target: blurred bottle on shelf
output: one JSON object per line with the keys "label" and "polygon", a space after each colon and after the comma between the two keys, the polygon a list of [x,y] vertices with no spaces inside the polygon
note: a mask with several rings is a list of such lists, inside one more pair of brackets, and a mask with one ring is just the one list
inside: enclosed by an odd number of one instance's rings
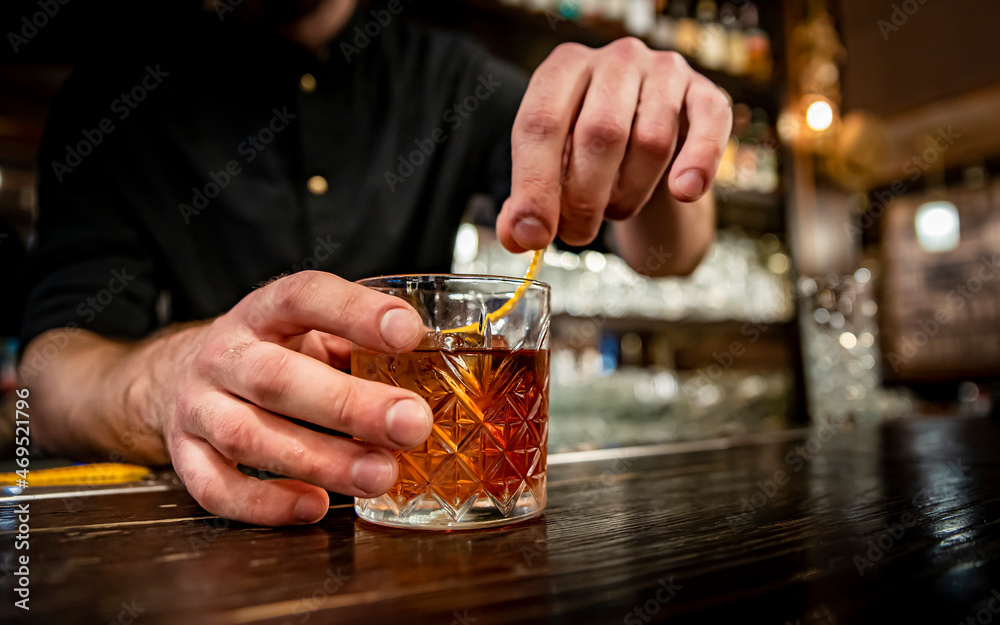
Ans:
{"label": "blurred bottle on shelf", "polygon": [[689,57],[694,57],[697,52],[700,27],[697,21],[689,14],[687,3],[674,1],[668,6],[671,8],[676,24],[675,45],[675,49],[682,54]]}
{"label": "blurred bottle on shelf", "polygon": [[649,44],[656,49],[669,50],[676,49],[676,41],[677,23],[675,18],[667,11],[663,11],[657,15],[654,27],[649,39]]}
{"label": "blurred bottle on shelf", "polygon": [[771,75],[771,52],[770,39],[766,32],[758,27],[759,17],[757,6],[752,2],[747,2],[740,7],[740,19],[745,33],[747,54],[747,74],[759,80],[768,80]]}
{"label": "blurred bottle on shelf", "polygon": [[636,332],[626,332],[619,338],[619,350],[621,367],[642,367],[646,365],[646,361],[642,336]]}
{"label": "blurred bottle on shelf", "polygon": [[579,12],[583,21],[588,22],[600,21],[602,14],[602,6],[605,0],[578,0],[576,3],[579,8]]}
{"label": "blurred bottle on shelf", "polygon": [[767,114],[763,109],[757,108],[752,109],[745,104],[739,103],[734,106],[734,119],[732,135],[728,141],[720,165],[715,183],[722,191],[730,189],[763,193],[774,193],[780,185],[777,154],[777,142]]}
{"label": "blurred bottle on shelf", "polygon": [[628,0],[624,18],[624,26],[627,32],[632,35],[638,37],[648,37],[652,32],[655,26],[656,16],[655,5],[654,0]]}
{"label": "blurred bottle on shelf", "polygon": [[574,0],[560,0],[558,4],[557,10],[560,15],[569,19],[576,20],[581,18],[582,12],[581,2]]}
{"label": "blurred bottle on shelf", "polygon": [[613,22],[622,22],[625,18],[628,3],[632,0],[603,0],[602,4],[603,12],[602,12],[604,19]]}
{"label": "blurred bottle on shelf", "polygon": [[502,4],[521,7],[536,13],[554,12],[561,16],[585,24],[616,24],[630,35],[642,38],[651,46],[658,49],[675,50],[692,59],[706,69],[725,72],[737,76],[750,76],[763,82],[770,78],[772,65],[770,38],[758,25],[759,17],[757,5],[749,0],[722,3],[721,7],[713,0],[498,0]]}
{"label": "blurred bottle on shelf", "polygon": [[725,31],[728,49],[727,54],[725,71],[731,74],[739,76],[747,74],[748,69],[748,58],[749,54],[746,34],[743,30],[738,15],[738,10],[732,2],[726,2],[720,7],[719,14],[720,21]]}
{"label": "blurred bottle on shelf", "polygon": [[699,35],[696,58],[703,67],[714,70],[721,70],[727,65],[727,57],[729,52],[726,32],[722,24],[718,19],[716,3],[712,0],[700,0],[697,5],[696,14],[699,24]]}

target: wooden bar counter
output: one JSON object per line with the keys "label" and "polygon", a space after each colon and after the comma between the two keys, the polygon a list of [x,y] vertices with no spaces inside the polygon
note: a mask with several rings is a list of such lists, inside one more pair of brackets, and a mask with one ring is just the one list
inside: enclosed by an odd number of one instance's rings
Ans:
{"label": "wooden bar counter", "polygon": [[[485,625],[495,623],[644,623],[666,620],[679,623],[962,623],[1000,619],[1000,425],[983,419],[906,419],[868,430],[847,425],[708,443],[614,450],[551,457],[548,508],[542,517],[500,529],[446,533],[382,528],[357,519],[349,502],[337,499],[325,519],[315,526],[274,529],[232,523],[206,514],[169,475],[160,480],[108,494],[69,493],[0,499],[0,620],[4,623],[228,623],[424,623]],[[30,553],[30,612],[15,607],[17,556]],[[30,551],[15,550],[18,505],[30,505]]]}

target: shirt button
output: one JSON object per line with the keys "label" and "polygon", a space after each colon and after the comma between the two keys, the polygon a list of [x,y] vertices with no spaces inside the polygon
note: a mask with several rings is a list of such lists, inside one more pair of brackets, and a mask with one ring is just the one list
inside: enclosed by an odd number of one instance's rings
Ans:
{"label": "shirt button", "polygon": [[309,73],[305,73],[300,77],[299,84],[300,90],[304,93],[312,93],[316,88],[317,83],[315,77]]}
{"label": "shirt button", "polygon": [[326,193],[328,189],[328,182],[324,177],[316,175],[309,178],[307,182],[307,187],[310,192],[315,195],[322,195]]}

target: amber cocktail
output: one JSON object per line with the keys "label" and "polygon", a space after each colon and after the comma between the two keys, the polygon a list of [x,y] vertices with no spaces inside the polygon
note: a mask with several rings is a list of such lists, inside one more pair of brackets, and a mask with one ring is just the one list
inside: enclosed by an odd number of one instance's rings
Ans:
{"label": "amber cocktail", "polygon": [[362,518],[385,525],[434,529],[478,528],[504,524],[539,514],[545,506],[548,415],[548,359],[549,287],[542,283],[529,281],[515,306],[500,319],[489,316],[511,299],[523,280],[469,276],[399,276],[361,281],[365,285],[407,299],[422,316],[429,331],[414,352],[392,355],[355,348],[352,352],[352,375],[409,389],[424,397],[434,413],[434,427],[428,440],[415,448],[396,451],[400,478],[385,496],[356,500],[356,511]]}

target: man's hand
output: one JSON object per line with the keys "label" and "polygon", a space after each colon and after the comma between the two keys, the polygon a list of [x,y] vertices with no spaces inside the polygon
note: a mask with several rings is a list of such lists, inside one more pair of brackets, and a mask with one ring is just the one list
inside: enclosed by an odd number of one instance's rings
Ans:
{"label": "man's hand", "polygon": [[623,38],[597,50],[573,43],[558,46],[533,74],[512,130],[512,196],[505,202],[497,226],[498,238],[511,252],[546,247],[557,234],[570,245],[584,245],[594,240],[603,219],[626,220],[655,202],[654,193],[662,185],[666,190],[655,210],[666,210],[669,197],[686,204],[703,196],[714,178],[732,125],[731,103],[725,93],[709,80],[693,71],[678,53],[652,51],[636,38]]}
{"label": "man's hand", "polygon": [[[249,294],[229,312],[211,322],[153,338],[128,349],[88,333],[90,344],[66,349],[57,360],[69,368],[63,375],[79,375],[82,368],[98,369],[94,374],[119,386],[91,382],[101,397],[124,396],[124,402],[109,402],[109,411],[119,410],[125,415],[110,420],[104,440],[91,442],[92,448],[134,447],[137,432],[152,433],[146,448],[126,450],[126,459],[163,459],[165,446],[176,471],[193,497],[208,511],[226,518],[270,526],[315,522],[324,516],[330,503],[325,489],[349,495],[370,497],[384,493],[395,482],[398,468],[390,449],[415,447],[429,436],[433,418],[426,402],[414,393],[388,385],[356,378],[334,368],[349,366],[351,341],[373,350],[394,353],[413,349],[425,332],[418,314],[401,300],[321,272],[306,271],[282,278]],[[65,407],[47,406],[54,423],[44,429],[49,448],[67,447],[58,430]],[[277,473],[293,479],[260,481],[240,473],[237,463]],[[315,432],[284,418],[291,417],[351,435],[361,441]],[[52,384],[65,388],[67,379],[52,371]],[[83,436],[102,436],[97,427]],[[45,349],[36,339],[28,349]],[[118,354],[104,359],[94,356],[103,352]],[[94,417],[67,415],[78,422]]]}

